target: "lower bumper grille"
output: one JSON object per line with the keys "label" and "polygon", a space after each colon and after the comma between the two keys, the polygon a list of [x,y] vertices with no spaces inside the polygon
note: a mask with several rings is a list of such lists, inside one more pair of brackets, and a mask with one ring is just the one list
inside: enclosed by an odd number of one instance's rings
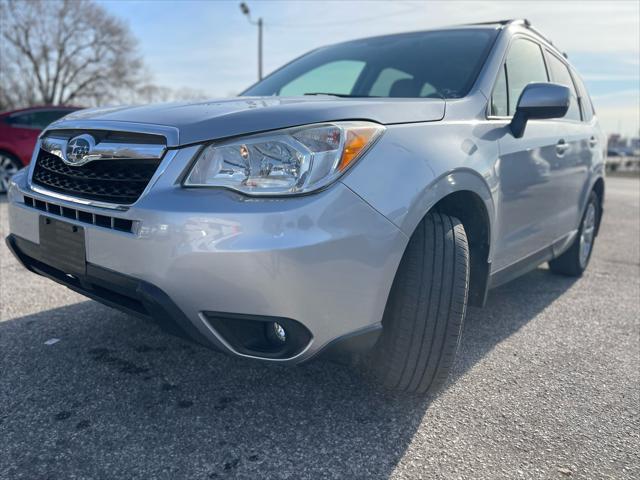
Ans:
{"label": "lower bumper grille", "polygon": [[131,220],[93,213],[63,206],[30,197],[25,195],[24,198],[24,204],[29,207],[37,209],[47,213],[67,218],[89,224],[129,233],[134,233],[134,222]]}
{"label": "lower bumper grille", "polygon": [[66,164],[57,156],[41,150],[36,161],[33,173],[32,182],[49,190],[81,198],[98,201],[125,205],[134,203],[140,196],[157,170],[160,160],[143,160],[139,159],[94,161],[80,166],[70,166]]}

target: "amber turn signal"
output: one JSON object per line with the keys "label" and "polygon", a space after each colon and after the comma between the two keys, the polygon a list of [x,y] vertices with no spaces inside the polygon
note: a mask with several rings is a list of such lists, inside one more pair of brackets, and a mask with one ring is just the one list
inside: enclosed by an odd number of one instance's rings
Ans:
{"label": "amber turn signal", "polygon": [[359,127],[351,127],[346,130],[346,137],[343,152],[338,166],[338,170],[343,171],[370,145],[372,140],[381,132],[380,128],[372,126],[361,126]]}

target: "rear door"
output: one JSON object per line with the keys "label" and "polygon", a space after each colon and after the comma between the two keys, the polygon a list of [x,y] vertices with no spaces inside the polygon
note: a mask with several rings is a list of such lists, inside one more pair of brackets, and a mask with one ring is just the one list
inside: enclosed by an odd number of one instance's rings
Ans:
{"label": "rear door", "polygon": [[571,92],[571,99],[568,112],[563,118],[550,120],[562,134],[560,139],[565,141],[566,149],[564,153],[558,152],[555,159],[553,185],[556,191],[557,204],[555,208],[558,219],[556,235],[559,238],[577,229],[581,217],[584,192],[589,186],[588,178],[593,160],[593,152],[598,149],[599,140],[594,134],[594,130],[585,120],[583,111],[574,79],[567,63],[558,56],[547,49],[545,53],[550,76],[552,82],[567,86]]}
{"label": "rear door", "polygon": [[[581,110],[583,127],[587,137],[587,142],[588,150],[583,155],[588,165],[587,177],[584,186],[578,186],[580,194],[579,200],[580,206],[584,207],[591,189],[593,176],[599,173],[598,168],[604,164],[605,160],[605,149],[607,145],[606,137],[600,128],[592,102],[584,83],[576,71],[571,69],[572,76],[578,92],[578,99]],[[577,226],[581,220],[582,208],[578,212]]]}
{"label": "rear door", "polygon": [[489,119],[500,123],[502,130],[499,141],[500,155],[496,170],[499,178],[496,232],[497,239],[492,268],[495,272],[518,262],[552,244],[557,237],[559,218],[558,204],[567,202],[559,200],[564,194],[557,190],[557,175],[562,174],[558,169],[560,157],[570,154],[566,142],[570,140],[556,122],[545,120],[529,121],[522,138],[514,138],[509,129],[508,125],[515,111],[518,99],[526,85],[533,82],[548,82],[549,78],[542,49],[538,43],[527,37],[520,36],[513,38],[504,64],[493,90]]}

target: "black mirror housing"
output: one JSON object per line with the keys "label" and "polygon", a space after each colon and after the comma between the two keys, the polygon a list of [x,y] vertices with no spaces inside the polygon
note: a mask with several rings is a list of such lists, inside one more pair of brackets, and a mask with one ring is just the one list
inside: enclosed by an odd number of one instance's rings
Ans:
{"label": "black mirror housing", "polygon": [[527,121],[531,119],[544,119],[561,118],[565,116],[569,108],[571,93],[569,88],[563,85],[551,83],[530,83],[523,90],[518,101],[517,107],[510,126],[511,131],[515,138],[519,138],[523,136]]}

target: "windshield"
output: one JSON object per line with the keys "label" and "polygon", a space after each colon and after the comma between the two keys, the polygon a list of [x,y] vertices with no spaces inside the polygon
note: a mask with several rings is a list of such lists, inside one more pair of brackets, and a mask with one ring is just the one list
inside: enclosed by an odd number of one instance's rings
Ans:
{"label": "windshield", "polygon": [[405,34],[354,41],[318,49],[307,54],[286,65],[247,90],[242,94],[253,96],[290,96],[327,94],[358,97],[460,98],[466,95],[473,84],[497,34],[497,29],[459,29]]}

